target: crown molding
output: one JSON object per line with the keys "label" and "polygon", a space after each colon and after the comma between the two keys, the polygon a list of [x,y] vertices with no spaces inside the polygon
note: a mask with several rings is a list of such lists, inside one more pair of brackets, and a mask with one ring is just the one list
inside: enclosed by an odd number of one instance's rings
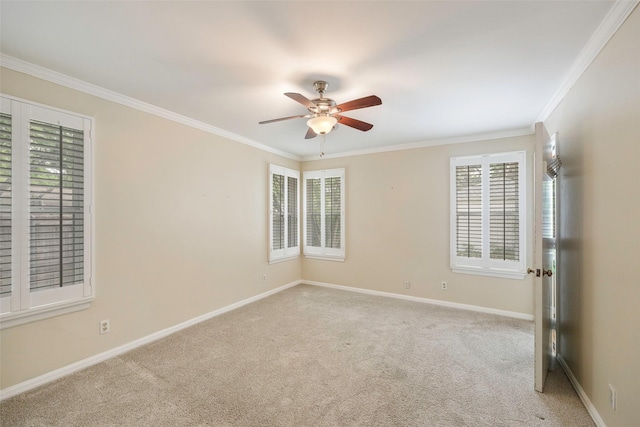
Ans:
{"label": "crown molding", "polygon": [[627,18],[637,6],[640,0],[624,1],[616,0],[609,12],[589,40],[574,63],[561,84],[539,115],[535,122],[544,122],[553,112],[562,101],[574,85]]}
{"label": "crown molding", "polygon": [[301,160],[300,156],[276,149],[214,126],[191,118],[107,89],[19,59],[0,53],[0,66],[69,88],[147,113],[219,136],[268,152],[284,157],[299,161]]}
{"label": "crown molding", "polygon": [[[277,155],[299,161],[319,160],[317,156],[300,156],[270,147],[266,145],[211,125],[95,85],[4,54],[0,53],[0,66],[20,72],[63,86],[179,123],[247,145]],[[640,0],[622,1],[616,0],[611,9],[583,49],[559,87],[534,122],[544,122],[562,101],[569,91],[640,2]],[[433,146],[503,138],[533,134],[533,124],[531,127],[483,134],[470,135],[403,144],[324,155],[323,159],[336,158],[428,147]]]}
{"label": "crown molding", "polygon": [[301,161],[309,161],[362,155],[416,149],[428,147],[463,143],[522,136],[533,135],[534,131],[533,126],[529,127],[478,134],[472,134],[448,138],[436,139],[417,142],[386,146],[324,155],[321,159],[316,155],[303,157]]}
{"label": "crown molding", "polygon": [[[268,152],[287,158],[299,161],[317,160],[317,156],[300,156],[276,149],[222,129],[205,123],[116,92],[25,61],[11,56],[0,53],[0,66],[38,78],[122,105],[179,123],[241,143]],[[352,151],[326,155],[324,159],[403,150],[433,146],[503,138],[516,136],[529,135],[533,133],[532,128],[520,129],[472,135],[395,145],[390,145],[377,148]]]}

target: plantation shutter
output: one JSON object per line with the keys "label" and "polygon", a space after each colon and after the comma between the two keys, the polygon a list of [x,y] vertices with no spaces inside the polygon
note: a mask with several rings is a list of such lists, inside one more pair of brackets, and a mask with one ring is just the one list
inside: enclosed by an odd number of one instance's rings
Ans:
{"label": "plantation shutter", "polygon": [[456,185],[456,252],[458,256],[470,258],[482,258],[482,224],[483,220],[482,213],[482,168],[481,164],[471,165],[457,166],[455,179]]}
{"label": "plantation shutter", "polygon": [[285,179],[284,175],[273,173],[272,178],[272,250],[284,249],[284,234],[285,228],[284,224],[285,218],[284,214],[285,210],[284,197],[284,189]]}
{"label": "plantation shutter", "polygon": [[29,186],[30,204],[30,289],[34,291],[82,283],[84,279],[84,131],[39,121],[31,120],[30,125]]}
{"label": "plantation shutter", "polygon": [[332,169],[328,170],[308,171],[304,173],[304,204],[305,208],[304,227],[304,256],[322,259],[344,260],[346,252],[345,247],[345,220],[344,216],[345,192],[345,169]]}
{"label": "plantation shutter", "polygon": [[11,294],[12,265],[12,152],[12,129],[11,116],[8,114],[0,113],[0,296],[7,296]]}
{"label": "plantation shutter", "polygon": [[270,225],[269,262],[273,262],[299,256],[300,251],[299,244],[299,180],[300,172],[277,165],[271,164],[269,168],[270,178]]}
{"label": "plantation shutter", "polygon": [[489,180],[489,204],[490,208],[489,225],[489,233],[490,259],[518,261],[520,250],[519,234],[520,230],[519,187],[519,162],[509,162],[507,163],[490,163]]}
{"label": "plantation shutter", "polygon": [[524,262],[525,258],[526,238],[525,228],[526,220],[525,151],[450,158],[450,174],[451,214],[450,227],[451,232],[450,259],[452,271],[459,273],[476,274],[521,279],[526,276]]}
{"label": "plantation shutter", "polygon": [[341,177],[329,177],[325,179],[325,247],[330,248],[337,249],[341,248],[341,190]]}
{"label": "plantation shutter", "polygon": [[306,178],[306,246],[315,247],[321,247],[321,210],[322,206],[321,197],[321,178]]}
{"label": "plantation shutter", "polygon": [[8,328],[40,319],[87,308],[96,293],[91,279],[92,261],[91,165],[92,153],[92,119],[15,99],[0,97],[0,312],[3,318],[0,329]]}
{"label": "plantation shutter", "polygon": [[299,194],[298,178],[289,176],[287,178],[287,215],[288,219],[287,224],[287,248],[293,248],[298,247],[299,238],[298,237],[299,228],[298,221],[298,192]]}

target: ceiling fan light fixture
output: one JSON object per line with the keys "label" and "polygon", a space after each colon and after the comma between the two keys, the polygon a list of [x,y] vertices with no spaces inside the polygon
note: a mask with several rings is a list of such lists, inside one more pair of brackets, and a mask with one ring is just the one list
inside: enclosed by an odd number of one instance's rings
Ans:
{"label": "ceiling fan light fixture", "polygon": [[337,123],[337,119],[335,117],[326,115],[319,116],[308,119],[307,124],[315,133],[319,135],[323,135],[329,133]]}

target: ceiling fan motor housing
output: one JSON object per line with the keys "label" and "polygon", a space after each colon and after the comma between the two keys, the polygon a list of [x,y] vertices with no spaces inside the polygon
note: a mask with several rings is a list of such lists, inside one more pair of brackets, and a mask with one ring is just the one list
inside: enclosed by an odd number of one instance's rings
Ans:
{"label": "ceiling fan motor housing", "polygon": [[336,104],[334,100],[327,98],[319,98],[311,100],[317,106],[314,108],[312,107],[308,109],[315,114],[333,114],[338,112],[339,110],[335,108]]}
{"label": "ceiling fan motor housing", "polygon": [[325,115],[330,114],[334,114],[340,111],[334,107],[337,105],[335,101],[331,99],[324,97],[324,93],[328,87],[328,83],[325,81],[314,81],[314,86],[320,97],[315,99],[311,100],[317,107],[309,107],[309,111],[315,114]]}

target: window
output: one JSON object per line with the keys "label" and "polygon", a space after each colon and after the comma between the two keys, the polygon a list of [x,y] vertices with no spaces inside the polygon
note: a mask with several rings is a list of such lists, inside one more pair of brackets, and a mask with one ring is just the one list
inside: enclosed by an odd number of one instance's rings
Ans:
{"label": "window", "polygon": [[94,294],[91,282],[92,261],[91,254],[92,221],[91,206],[91,119],[12,99],[2,97],[0,113],[0,317],[3,328],[87,307]]}
{"label": "window", "polygon": [[525,152],[513,152],[451,159],[451,269],[456,272],[480,274],[514,278],[524,278],[525,244]]}
{"label": "window", "polygon": [[271,164],[270,169],[270,239],[269,262],[284,260],[299,256],[300,251],[299,244],[299,172]]}
{"label": "window", "polygon": [[344,169],[327,170],[304,172],[304,204],[305,208],[304,225],[304,253],[307,257],[338,260],[345,260],[345,217],[344,213],[345,199],[345,173]]}

